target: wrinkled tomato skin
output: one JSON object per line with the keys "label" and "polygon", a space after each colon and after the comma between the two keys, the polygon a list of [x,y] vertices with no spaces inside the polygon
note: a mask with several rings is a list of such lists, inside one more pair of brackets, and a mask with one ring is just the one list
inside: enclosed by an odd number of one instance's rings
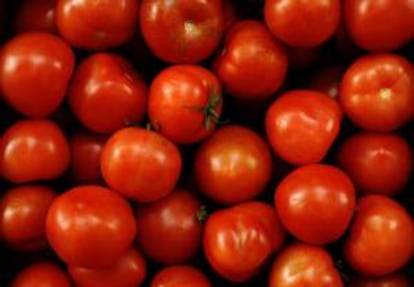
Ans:
{"label": "wrinkled tomato skin", "polygon": [[21,33],[31,31],[42,31],[56,34],[57,30],[55,22],[55,12],[56,0],[25,0],[20,3],[17,9],[13,24],[15,33]]}
{"label": "wrinkled tomato skin", "polygon": [[193,267],[184,265],[176,265],[174,266],[166,267],[158,272],[154,277],[151,283],[151,287],[212,287],[206,275],[199,270]]}
{"label": "wrinkled tomato skin", "polygon": [[410,283],[408,277],[400,273],[395,273],[397,274],[392,274],[384,276],[374,277],[369,277],[357,276],[351,279],[349,283],[349,287],[408,287],[412,286]]}

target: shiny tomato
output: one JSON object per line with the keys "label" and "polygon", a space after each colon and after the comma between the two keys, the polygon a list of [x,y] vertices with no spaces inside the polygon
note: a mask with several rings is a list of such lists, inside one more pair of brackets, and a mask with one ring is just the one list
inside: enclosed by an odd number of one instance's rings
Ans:
{"label": "shiny tomato", "polygon": [[148,108],[149,118],[154,129],[161,134],[178,144],[190,144],[202,140],[213,131],[221,113],[222,105],[221,85],[216,76],[208,70],[200,66],[192,65],[174,65],[162,70],[154,79],[150,87]]}
{"label": "shiny tomato", "polygon": [[16,122],[7,129],[3,135],[0,142],[0,168],[3,178],[14,183],[22,183],[41,180],[48,180],[55,179],[64,173],[69,165],[70,155],[69,146],[66,138],[62,131],[54,122],[44,119],[24,119]]}
{"label": "shiny tomato", "polygon": [[180,265],[174,265],[160,270],[154,277],[151,283],[151,287],[212,287],[207,277],[199,270],[195,268],[190,266]]}
{"label": "shiny tomato", "polygon": [[400,273],[395,273],[397,274],[392,274],[384,276],[374,277],[363,277],[361,276],[352,278],[349,283],[349,287],[409,287],[413,286],[410,283],[409,279],[404,275]]}
{"label": "shiny tomato", "polygon": [[342,114],[338,103],[325,94],[308,90],[295,90],[284,93],[273,102],[268,108],[265,121],[266,131],[268,139],[275,153],[287,162],[298,165],[316,163],[323,160],[340,130],[340,126],[342,118]]}
{"label": "shiny tomato", "polygon": [[113,266],[118,259],[126,252],[131,245],[136,235],[136,224],[132,209],[127,201],[117,193],[106,188],[98,186],[91,185],[75,187],[67,191],[56,198],[50,207],[47,215],[46,224],[46,235],[51,246],[58,256],[65,262],[69,264],[90,268],[97,268]]}
{"label": "shiny tomato", "polygon": [[123,127],[129,122],[139,122],[144,116],[146,112],[147,96],[147,86],[143,79],[125,59],[115,54],[105,53],[96,53],[83,60],[79,65],[75,73],[69,89],[68,100],[73,112],[82,124],[92,131],[99,133],[111,133]]}
{"label": "shiny tomato", "polygon": [[396,201],[388,197],[381,195],[368,195],[361,198],[358,205],[356,216],[350,228],[350,232],[345,243],[345,258],[352,268],[363,275],[372,276],[379,276],[389,274],[397,270],[405,265],[410,260],[413,253],[414,227],[409,213]]}
{"label": "shiny tomato", "polygon": [[15,32],[19,33],[31,31],[42,31],[52,33],[57,33],[57,28],[55,24],[55,9],[57,0],[24,0],[20,2],[15,15],[14,20],[13,27]]}
{"label": "shiny tomato", "polygon": [[197,198],[189,191],[182,189],[176,189],[165,197],[155,202],[139,205],[136,210],[137,230],[138,228],[137,240],[139,248],[143,251],[146,256],[157,262],[169,265],[183,263],[189,261],[198,251],[200,246],[202,233],[203,208]]}
{"label": "shiny tomato", "polygon": [[167,139],[154,132],[139,128],[132,127],[119,130],[110,137],[102,150],[100,163],[102,175],[105,181],[111,188],[132,199],[139,202],[146,202],[155,201],[165,196],[173,190],[181,173],[182,163],[180,152],[174,144]]}
{"label": "shiny tomato", "polygon": [[412,119],[414,115],[414,67],[409,61],[402,57],[394,54],[368,54],[360,58],[354,62],[348,67],[340,83],[340,88],[339,99],[343,110],[348,118],[357,126],[367,130],[380,131],[389,131],[397,129]]}
{"label": "shiny tomato", "polygon": [[226,204],[233,204],[253,199],[260,193],[263,192],[272,175],[272,159],[270,150],[265,141],[257,134],[252,130],[241,126],[229,125],[219,129],[200,146],[194,158],[194,167],[197,184],[201,191],[215,201]]}
{"label": "shiny tomato", "polygon": [[28,32],[16,36],[8,40],[2,48],[0,52],[0,85],[3,96],[7,103],[14,109],[26,116],[35,117],[40,117],[49,115],[57,109],[63,100],[66,92],[67,86],[72,75],[75,63],[74,55],[68,44],[58,37],[48,33],[40,32]]}

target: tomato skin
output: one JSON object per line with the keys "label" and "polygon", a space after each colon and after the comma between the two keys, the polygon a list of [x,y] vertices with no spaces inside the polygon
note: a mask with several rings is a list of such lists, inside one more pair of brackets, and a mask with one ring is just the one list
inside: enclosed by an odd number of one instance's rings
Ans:
{"label": "tomato skin", "polygon": [[367,195],[359,199],[358,209],[354,220],[350,228],[350,232],[345,243],[344,250],[345,258],[353,269],[363,275],[372,276],[380,276],[390,274],[406,264],[411,258],[413,251],[413,243],[414,231],[410,216],[406,210],[396,201],[388,197],[381,195]]}
{"label": "tomato skin", "polygon": [[411,286],[408,278],[405,275],[398,273],[396,274],[391,274],[386,276],[374,277],[361,277],[363,276],[352,278],[349,284],[349,287],[409,287]]}
{"label": "tomato skin", "polygon": [[200,66],[192,65],[174,65],[163,70],[155,77],[150,86],[148,105],[148,113],[150,121],[155,130],[172,141],[178,144],[189,144],[197,142],[208,136],[214,129],[217,121],[221,113],[222,105],[221,85],[216,76],[208,70]]}
{"label": "tomato skin", "polygon": [[146,113],[147,97],[147,86],[143,79],[125,59],[115,54],[107,53],[97,53],[91,55],[80,63],[75,73],[69,89],[68,100],[72,110],[81,123],[93,132],[109,134],[123,127],[129,122],[140,122]]}
{"label": "tomato skin", "polygon": [[140,13],[140,25],[143,36],[152,53],[164,61],[179,64],[193,64],[205,59],[216,49],[222,37],[224,28],[223,10],[222,5],[220,0],[198,0],[192,1],[178,0],[173,2],[156,0],[143,0],[141,4]]}
{"label": "tomato skin", "polygon": [[281,87],[286,75],[288,62],[286,53],[282,45],[277,42],[266,26],[259,21],[251,20],[247,20],[233,24],[226,37],[226,40],[220,54],[216,58],[213,64],[213,69],[221,81],[228,92],[234,97],[250,99],[263,99],[269,97]]}
{"label": "tomato skin", "polygon": [[65,95],[67,86],[74,69],[75,61],[74,55],[70,47],[61,39],[51,34],[43,32],[28,32],[15,36],[8,40],[2,48],[0,54],[0,86],[3,97],[11,107],[26,116],[33,117],[40,117],[47,116],[56,111],[63,100]]}
{"label": "tomato skin", "polygon": [[269,282],[269,287],[276,287],[280,286],[289,287],[301,287],[305,286],[310,287],[340,287],[344,286],[339,273],[335,268],[333,261],[329,254],[324,248],[302,243],[295,243],[283,249],[277,256],[271,270]]}
{"label": "tomato skin", "polygon": [[266,113],[265,123],[267,138],[275,153],[286,161],[292,164],[300,165],[316,163],[323,159],[340,131],[340,126],[342,119],[342,113],[337,102],[333,100],[326,94],[308,90],[295,90],[284,93],[270,105]]}
{"label": "tomato skin", "polygon": [[241,126],[233,125],[229,125],[219,129],[206,140],[202,144],[197,151],[194,160],[194,167],[197,184],[201,191],[215,201],[224,204],[235,204],[244,201],[251,200],[264,190],[272,175],[272,159],[270,149],[262,138],[252,130]]}
{"label": "tomato skin", "polygon": [[111,188],[132,199],[139,202],[149,202],[158,200],[165,196],[173,190],[181,173],[182,163],[180,152],[174,144],[167,139],[154,132],[138,128],[131,127],[119,130],[110,137],[102,150],[100,163],[102,175],[105,181]]}
{"label": "tomato skin", "polygon": [[[344,3],[344,17],[347,30],[353,40],[359,47],[373,51],[389,51],[397,49],[414,39],[414,3],[409,0],[387,0],[383,1],[369,0],[346,0]],[[381,24],[377,21],[381,18]]]}
{"label": "tomato skin", "polygon": [[148,257],[157,262],[167,265],[178,264],[186,262],[192,258],[198,251],[201,243],[202,229],[202,225],[198,217],[201,210],[201,204],[197,198],[187,190],[181,189],[176,189],[165,197],[155,202],[138,206],[135,212],[138,232],[137,239],[138,246],[144,253]]}
{"label": "tomato skin", "polygon": [[340,84],[339,100],[342,108],[347,117],[357,126],[366,130],[377,131],[391,131],[397,129],[412,119],[414,115],[414,69],[411,63],[404,58],[400,56],[392,54],[370,54],[361,57],[355,61],[346,70]]}
{"label": "tomato skin", "polygon": [[88,186],[78,186],[69,190],[57,197],[50,207],[47,215],[46,224],[46,235],[51,246],[57,255],[65,262],[69,264],[90,268],[100,268],[112,266],[131,245],[136,235],[136,224],[132,209],[127,201],[117,193],[106,188],[98,186],[90,185]]}
{"label": "tomato skin", "polygon": [[396,134],[386,133],[361,132],[347,138],[341,145],[338,152],[338,164],[352,179],[360,193],[365,194],[371,194],[375,193],[392,196],[402,191],[407,184],[413,169],[413,165],[412,161],[413,157],[409,144],[404,138]]}
{"label": "tomato skin", "polygon": [[321,0],[316,1],[296,0],[265,0],[264,9],[264,18],[265,22],[276,37],[289,45],[296,47],[310,47],[319,46],[330,38],[334,33],[339,23],[340,15],[340,6],[341,4],[339,0],[331,0],[327,1]]}
{"label": "tomato skin", "polygon": [[176,265],[174,266],[166,267],[157,273],[154,277],[151,283],[151,287],[212,287],[207,277],[199,270],[193,267],[184,265]]}
{"label": "tomato skin", "polygon": [[52,33],[57,33],[57,29],[55,23],[55,12],[56,0],[25,0],[20,2],[20,4],[17,9],[13,24],[15,33],[19,33],[31,31],[42,31]]}
{"label": "tomato skin", "polygon": [[69,166],[70,154],[68,143],[62,131],[54,122],[44,119],[24,119],[16,122],[5,131],[0,142],[0,168],[3,178],[13,183],[24,183],[41,180],[49,180],[54,179],[62,175]]}
{"label": "tomato skin", "polygon": [[131,248],[120,257],[112,267],[100,269],[90,269],[78,266],[68,265],[68,271],[72,279],[77,287],[136,287],[142,284],[146,276],[146,262],[144,257],[136,250]]}
{"label": "tomato skin", "polygon": [[56,24],[60,33],[72,46],[83,49],[90,50],[103,50],[124,44],[132,38],[138,19],[139,1],[135,0],[120,0],[116,1],[104,0],[57,0],[56,13]]}

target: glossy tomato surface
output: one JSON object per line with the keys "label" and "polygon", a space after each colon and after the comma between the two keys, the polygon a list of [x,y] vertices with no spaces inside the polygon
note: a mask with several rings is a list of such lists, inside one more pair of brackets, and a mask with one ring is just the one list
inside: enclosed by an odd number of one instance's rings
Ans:
{"label": "glossy tomato surface", "polygon": [[204,274],[199,270],[193,267],[184,265],[175,265],[160,270],[154,277],[151,283],[151,287],[210,287],[212,286],[209,281],[205,274]]}

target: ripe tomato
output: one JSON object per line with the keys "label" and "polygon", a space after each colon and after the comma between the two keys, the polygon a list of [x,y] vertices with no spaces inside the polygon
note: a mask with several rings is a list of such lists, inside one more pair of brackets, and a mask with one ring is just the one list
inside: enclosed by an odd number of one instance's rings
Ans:
{"label": "ripe tomato", "polygon": [[142,284],[146,276],[146,263],[144,257],[136,250],[131,248],[120,257],[113,265],[108,268],[98,269],[92,269],[71,265],[68,266],[68,271],[72,279],[77,287],[136,287]]}
{"label": "ripe tomato", "polygon": [[289,286],[290,287],[322,287],[340,287],[344,286],[339,273],[336,269],[332,260],[332,259],[327,251],[321,247],[319,247],[302,243],[295,243],[283,249],[277,256],[271,270],[269,282],[269,287]]}
{"label": "ripe tomato", "polygon": [[46,235],[51,246],[59,257],[68,264],[80,266],[88,268],[99,268],[112,266],[131,245],[136,235],[136,224],[132,209],[127,201],[117,193],[103,187],[91,185],[74,187],[57,197],[49,208],[46,221]]}
{"label": "ripe tomato", "polygon": [[398,274],[391,274],[386,276],[374,277],[361,277],[363,276],[352,278],[349,283],[349,287],[408,287],[412,286],[410,283],[408,278],[404,275],[400,273],[396,273]]}
{"label": "ripe tomato", "polygon": [[175,65],[162,70],[155,78],[150,87],[148,108],[149,118],[154,129],[161,134],[178,144],[190,144],[202,140],[213,131],[221,113],[222,105],[221,86],[219,81],[213,73],[206,69],[200,66],[190,65]]}
{"label": "ripe tomato", "polygon": [[8,40],[2,48],[0,52],[0,85],[3,96],[7,103],[14,109],[26,116],[35,117],[41,117],[49,115],[57,109],[63,100],[66,92],[66,89],[73,72],[75,61],[74,55],[68,44],[58,37],[48,33],[40,32],[28,32],[16,36]]}
{"label": "ripe tomato", "polygon": [[151,283],[151,287],[212,287],[207,277],[199,270],[191,266],[179,265],[164,268],[155,275]]}
{"label": "ripe tomato", "polygon": [[216,58],[213,64],[213,69],[221,81],[228,92],[235,97],[253,99],[260,99],[267,98],[277,91],[282,84],[285,78],[287,70],[287,56],[281,44],[279,44],[264,24],[259,21],[253,20],[247,20],[236,23],[232,26],[226,37],[226,40],[220,54]]}
{"label": "ripe tomato", "polygon": [[101,155],[100,163],[102,175],[105,181],[111,188],[132,199],[139,202],[146,202],[155,201],[165,196],[172,191],[176,184],[181,173],[182,163],[180,152],[174,144],[167,139],[154,132],[138,128],[131,127],[119,130],[110,137],[104,146]]}
{"label": "ripe tomato", "polygon": [[173,63],[186,64],[195,63],[205,59],[215,50],[221,40],[224,28],[223,10],[220,0],[195,0],[191,1],[179,0],[171,1],[149,0],[143,0],[140,9],[140,25],[143,36],[152,53],[164,61]]}
{"label": "ripe tomato", "polygon": [[186,262],[192,258],[198,251],[201,243],[202,227],[201,218],[203,210],[201,205],[197,198],[187,190],[181,189],[176,189],[165,197],[155,202],[139,205],[136,210],[136,217],[138,233],[137,238],[138,245],[145,255],[155,261],[164,264],[177,264]]}
{"label": "ripe tomato", "polygon": [[7,190],[0,198],[0,238],[9,247],[16,250],[25,251],[32,251],[44,249],[47,245],[45,230],[45,224],[47,212],[50,205],[56,196],[56,192],[47,187],[38,185],[26,185],[12,188]]}
{"label": "ripe tomato", "polygon": [[57,29],[55,23],[55,12],[56,0],[24,0],[19,3],[16,13],[14,16],[13,28],[16,33],[19,33],[31,31],[42,31],[52,33],[57,33]]}
{"label": "ripe tomato", "polygon": [[410,216],[406,210],[396,201],[388,197],[381,195],[368,195],[361,198],[358,205],[356,216],[350,228],[350,232],[345,243],[345,258],[353,269],[364,275],[371,276],[379,276],[389,274],[404,266],[411,258],[413,251],[414,230]]}
{"label": "ripe tomato", "polygon": [[194,158],[194,167],[197,184],[202,192],[217,202],[228,204],[233,204],[253,199],[264,190],[272,175],[272,159],[270,150],[265,141],[257,134],[251,130],[241,126],[231,125],[219,129],[200,146]]}
{"label": "ripe tomato", "polygon": [[276,154],[289,163],[300,165],[320,162],[325,156],[339,132],[342,118],[342,114],[338,103],[325,94],[309,90],[295,90],[284,93],[270,105],[266,113],[265,123],[268,140]]}
{"label": "ripe tomato", "polygon": [[385,133],[362,132],[347,138],[341,145],[338,152],[338,164],[351,178],[360,192],[366,194],[377,193],[387,195],[394,195],[402,191],[407,184],[412,173],[412,164],[413,155],[411,151],[410,146],[406,140],[397,134]]}
{"label": "ripe tomato", "polygon": [[56,13],[56,24],[60,33],[72,46],[89,50],[101,50],[124,44],[132,38],[135,29],[138,21],[139,1],[135,0],[119,0],[115,1],[105,0],[57,0]]}
{"label": "ripe tomato", "polygon": [[147,86],[143,79],[126,60],[115,54],[105,53],[97,53],[90,56],[80,63],[75,73],[69,89],[68,100],[73,112],[82,124],[92,131],[100,133],[111,133],[123,127],[129,122],[139,122],[144,116],[146,112],[147,96]]}
{"label": "ripe tomato", "polygon": [[41,180],[48,180],[55,179],[64,173],[69,164],[70,154],[68,142],[60,128],[52,121],[44,119],[24,119],[16,122],[5,131],[0,142],[0,168],[3,178],[14,183],[22,183]]}
{"label": "ripe tomato", "polygon": [[300,0],[265,0],[264,9],[264,20],[276,37],[288,44],[292,46],[307,47],[311,47],[320,45],[329,39],[333,34],[339,23],[340,15],[340,6],[341,4],[339,0],[316,0],[312,1]]}
{"label": "ripe tomato", "polygon": [[218,274],[229,281],[238,282],[244,282],[251,278],[267,260],[271,254],[281,247],[284,241],[285,234],[283,229],[280,224],[275,211],[271,206],[265,203],[257,202],[247,202],[214,212],[208,218],[204,229],[203,242],[204,253],[209,263]]}
{"label": "ripe tomato", "polygon": [[340,86],[339,99],[343,110],[350,120],[357,126],[367,130],[380,131],[389,131],[397,129],[412,119],[414,115],[414,69],[411,63],[404,58],[400,56],[392,54],[370,54],[361,57],[348,67],[341,81]]}

